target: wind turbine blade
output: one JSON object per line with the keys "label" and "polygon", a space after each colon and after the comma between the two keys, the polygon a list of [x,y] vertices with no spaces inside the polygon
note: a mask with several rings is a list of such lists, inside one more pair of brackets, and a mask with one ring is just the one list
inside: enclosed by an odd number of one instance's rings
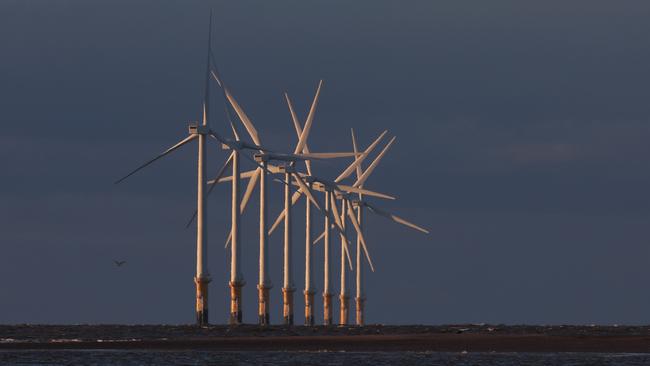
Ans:
{"label": "wind turbine blade", "polygon": [[246,114],[242,108],[214,70],[212,70],[211,74],[213,77],[219,84],[223,88],[226,98],[243,124],[248,133],[255,144],[259,145],[261,144],[259,138],[258,133],[249,117]]}
{"label": "wind turbine blade", "polygon": [[350,243],[345,232],[341,219],[345,217],[339,214],[336,202],[335,194],[331,194],[331,203],[330,205],[332,209],[334,221],[336,225],[335,224],[335,228],[344,239],[344,247],[348,261],[350,265],[350,268],[352,268],[350,253],[348,244]]}
{"label": "wind turbine blade", "polygon": [[259,168],[255,170],[255,174],[253,175],[249,181],[245,192],[242,198],[240,205],[240,214],[243,214],[247,205],[248,202],[251,197],[259,179],[261,172],[261,168],[260,170]]}
{"label": "wind turbine blade", "polygon": [[[235,143],[227,140],[221,137],[213,131],[210,131],[210,136],[219,141],[227,145],[231,149],[238,150],[236,151],[241,151],[243,148],[239,146]],[[246,154],[240,154],[240,156],[250,161],[260,169],[264,171],[269,174],[274,174],[269,169],[252,158]],[[277,180],[287,185],[290,184],[278,178]]]}
{"label": "wind turbine blade", "polygon": [[374,149],[381,140],[387,132],[385,129],[380,135],[362,154],[361,156],[357,157],[358,158],[335,179],[337,183],[348,177],[365,159]]}
{"label": "wind turbine blade", "polygon": [[218,68],[215,60],[216,58],[210,50],[210,61],[214,70],[210,70],[210,73],[216,81],[220,87],[222,91],[222,95],[224,102],[224,110],[228,121],[230,125],[233,132],[234,137],[238,142],[240,139],[240,135],[238,130],[236,126],[233,122],[232,115],[228,106],[230,103],[226,95],[226,89],[225,84],[219,75]]}
{"label": "wind turbine blade", "polygon": [[318,243],[319,241],[324,239],[326,233],[325,232],[324,230],[319,237],[316,238],[312,243],[312,245],[314,245]]}
{"label": "wind turbine blade", "polygon": [[239,141],[241,140],[238,132],[234,124],[230,118],[228,118],[228,121],[229,123],[234,136],[235,140]]}
{"label": "wind turbine blade", "polygon": [[302,128],[297,116],[297,115],[293,107],[293,105],[288,95],[289,94],[285,92],[284,94],[290,113],[294,127],[296,131],[297,136],[299,139],[302,132]]}
{"label": "wind turbine blade", "polygon": [[352,185],[355,186],[359,186],[364,184],[364,183],[379,163],[385,154],[394,142],[397,137],[393,137],[371,164],[364,172],[360,178]]}
{"label": "wind turbine blade", "polygon": [[295,173],[291,173],[294,177],[296,182],[297,182],[301,192],[306,195],[308,199],[312,202],[317,209],[322,212],[323,210],[321,206],[314,196],[310,188],[304,183],[299,175]]}
{"label": "wind turbine blade", "polygon": [[[302,133],[302,128],[294,109],[291,101],[287,93],[285,91],[285,98],[287,102],[288,106],[296,132],[298,139],[299,139]],[[305,163],[308,174],[311,175],[311,161],[307,160],[306,159]],[[301,153],[310,153],[307,142]]]}
{"label": "wind turbine blade", "polygon": [[308,158],[325,159],[338,158],[355,157],[358,155],[352,152],[333,152],[331,153],[308,153],[296,154],[301,157]]}
{"label": "wind turbine blade", "polygon": [[307,118],[304,127],[300,136],[299,141],[294,151],[294,154],[300,153],[305,145],[312,125],[316,107],[317,106],[321,88],[324,81],[320,80],[318,87]]}
{"label": "wind turbine blade", "polygon": [[320,212],[325,215],[333,221],[336,221],[335,229],[343,236],[344,249],[345,249],[348,262],[350,269],[352,269],[352,262],[350,256],[348,247],[349,241],[342,227],[339,216],[334,203],[333,207],[335,211],[334,213],[331,212],[322,208],[323,207],[317,200],[313,195],[310,188],[304,183],[299,175],[293,172],[292,174],[300,187],[300,189]]}
{"label": "wind turbine blade", "polygon": [[401,224],[424,233],[429,234],[429,231],[404,219],[400,217],[387,212],[365,202],[363,204],[369,208],[375,213],[385,217],[393,221]]}
{"label": "wind turbine blade", "polygon": [[[355,134],[354,131],[355,130],[351,128],[351,135],[352,139],[353,151],[355,154],[358,154],[358,147]],[[361,164],[358,164],[356,167],[356,174],[357,180],[362,174],[362,169]]]}
{"label": "wind turbine blade", "polygon": [[[229,157],[222,167],[221,167],[216,176],[213,180],[209,182],[209,188],[207,192],[206,196],[209,196],[218,181],[232,161],[234,152],[233,154],[232,152]],[[195,210],[192,216],[188,222],[186,226],[186,230],[191,225],[195,218],[197,214],[197,210]]]}
{"label": "wind turbine blade", "polygon": [[[286,210],[283,209],[271,227],[268,232],[269,237],[270,236],[280,224],[283,220],[286,214]],[[293,206],[299,199],[302,195],[301,190],[300,192],[299,190],[294,192],[291,198],[291,205]]]}
{"label": "wind turbine blade", "polygon": [[341,190],[342,191],[350,193],[350,192],[355,193],[363,194],[376,197],[386,199],[393,200],[397,199],[393,196],[387,195],[385,194],[372,191],[363,188],[359,188],[351,186],[345,185],[337,184],[337,188]]}
{"label": "wind turbine blade", "polygon": [[369,254],[363,233],[357,220],[355,212],[351,209],[351,203],[348,199],[348,208],[347,213],[358,235],[366,258],[373,273],[375,271],[374,266]]}
{"label": "wind turbine blade", "polygon": [[[207,182],[210,184],[218,183],[231,182],[233,178],[231,174],[230,176],[222,177],[217,180],[211,180]],[[255,175],[257,170],[255,169],[256,170],[245,171],[247,172],[242,172],[240,175],[240,179],[246,179],[250,178],[254,175]]]}
{"label": "wind turbine blade", "polygon": [[211,9],[210,14],[207,51],[206,64],[205,87],[204,91],[203,110],[203,125],[206,126],[209,124],[209,111],[210,89],[210,76],[211,70],[210,66],[211,62],[211,46],[212,24],[212,11]]}
{"label": "wind turbine blade", "polygon": [[146,162],[134,170],[129,173],[125,176],[114,182],[114,184],[118,184],[127,178],[159,159],[167,155],[189,142],[198,136],[193,134],[187,137],[157,156],[150,160]]}

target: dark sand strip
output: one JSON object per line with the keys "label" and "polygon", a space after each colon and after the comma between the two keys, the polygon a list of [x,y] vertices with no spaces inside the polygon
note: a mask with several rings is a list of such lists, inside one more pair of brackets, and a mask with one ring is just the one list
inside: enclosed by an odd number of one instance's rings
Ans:
{"label": "dark sand strip", "polygon": [[402,334],[402,335],[347,335],[312,336],[218,337],[200,338],[103,341],[16,342],[0,343],[0,349],[146,349],[171,349],[242,350],[279,351],[285,350],[300,351],[330,350],[335,351],[393,351],[484,352],[594,352],[619,353],[650,353],[650,336],[631,335],[599,336],[518,335],[486,334],[437,334],[415,335]]}

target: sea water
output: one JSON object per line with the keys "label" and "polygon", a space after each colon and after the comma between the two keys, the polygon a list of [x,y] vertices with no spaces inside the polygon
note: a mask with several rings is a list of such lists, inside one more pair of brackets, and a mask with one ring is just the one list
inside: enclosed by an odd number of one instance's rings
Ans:
{"label": "sea water", "polygon": [[273,352],[241,351],[234,352],[190,350],[185,351],[135,350],[13,350],[0,352],[0,366],[27,365],[141,365],[266,365],[270,366],[299,365],[345,365],[358,366],[371,365],[375,366],[410,365],[417,366],[421,365],[514,366],[524,365],[555,366],[591,365],[600,366],[613,365],[630,366],[650,365],[650,355],[642,354],[572,353],[527,353],[419,352],[332,352],[328,351],[290,352],[277,351]]}

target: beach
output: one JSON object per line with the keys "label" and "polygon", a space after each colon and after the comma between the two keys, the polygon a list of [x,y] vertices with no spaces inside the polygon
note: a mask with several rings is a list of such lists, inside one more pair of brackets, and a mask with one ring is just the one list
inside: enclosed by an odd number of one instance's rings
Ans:
{"label": "beach", "polygon": [[200,350],[235,351],[251,350],[256,351],[321,351],[378,352],[537,352],[553,352],[650,353],[650,326],[573,326],[567,325],[549,326],[468,324],[431,326],[418,325],[390,326],[381,325],[328,327],[280,326],[261,327],[254,325],[228,326],[218,325],[201,328],[189,325],[0,325],[0,349],[7,350],[105,349],[126,350],[146,349],[177,350],[195,349]]}

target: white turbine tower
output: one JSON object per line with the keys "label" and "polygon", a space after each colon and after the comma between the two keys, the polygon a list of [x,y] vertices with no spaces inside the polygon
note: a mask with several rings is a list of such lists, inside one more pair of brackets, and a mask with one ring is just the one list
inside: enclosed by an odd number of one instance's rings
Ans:
{"label": "white turbine tower", "polygon": [[[356,254],[356,295],[355,299],[356,311],[355,324],[361,326],[365,324],[364,316],[365,294],[363,284],[363,262],[361,258],[361,242],[360,237],[357,237]],[[363,230],[363,211],[362,206],[357,205],[357,218],[361,230]],[[356,154],[358,150],[355,134],[353,129],[351,129],[351,134],[352,140],[353,150]],[[356,178],[359,179],[362,174],[362,166],[361,164],[356,167]],[[360,192],[358,195],[360,201],[363,196]]]}

